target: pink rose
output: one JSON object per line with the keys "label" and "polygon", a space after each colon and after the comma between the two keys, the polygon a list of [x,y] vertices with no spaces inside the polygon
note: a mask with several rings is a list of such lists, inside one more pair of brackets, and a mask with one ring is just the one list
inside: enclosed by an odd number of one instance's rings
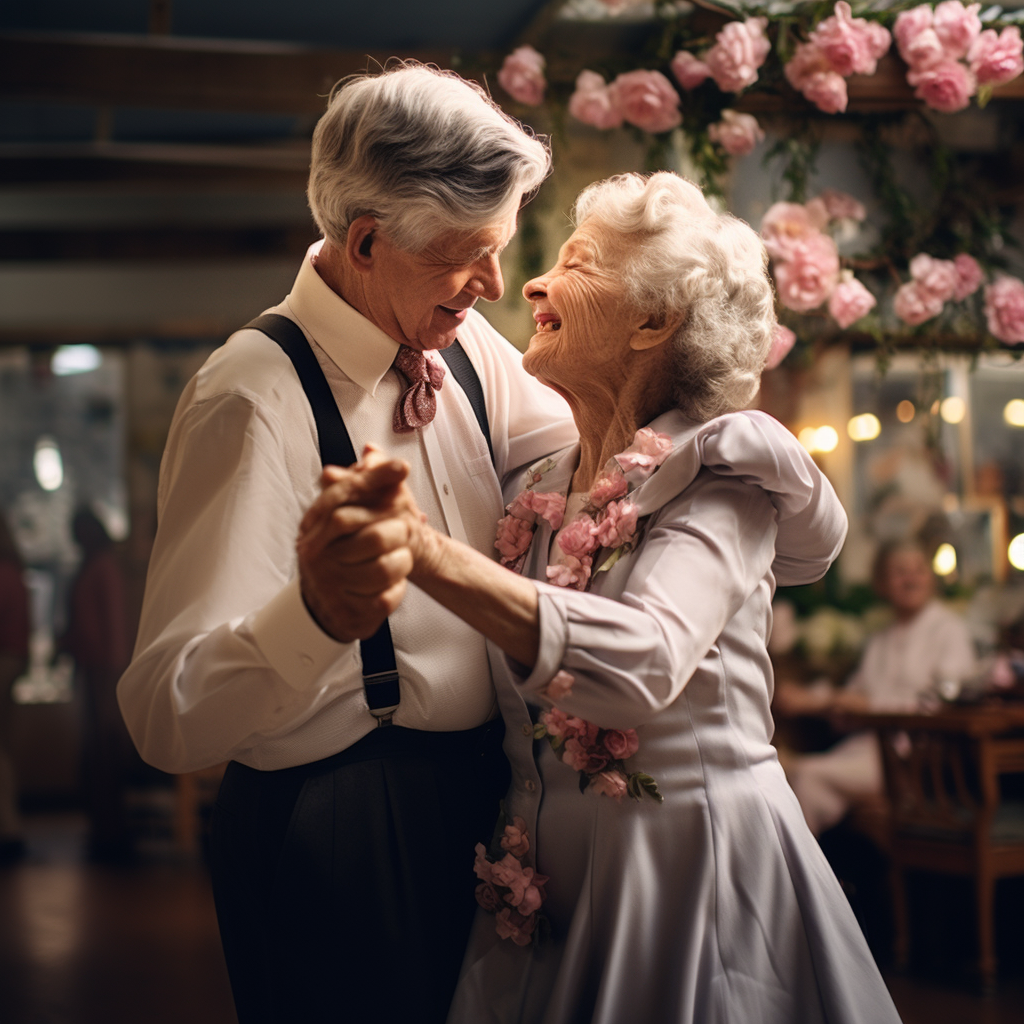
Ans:
{"label": "pink rose", "polygon": [[688,91],[698,87],[712,74],[708,65],[688,51],[678,51],[670,63],[671,71],[681,86]]}
{"label": "pink rose", "polygon": [[494,545],[501,555],[503,560],[513,561],[529,548],[532,542],[533,532],[532,525],[517,517],[510,514],[499,520],[497,526],[497,536]]}
{"label": "pink rose", "polygon": [[746,156],[765,138],[764,133],[754,116],[727,109],[721,112],[722,120],[709,126],[708,133],[710,140],[719,144],[732,156]]}
{"label": "pink rose", "polygon": [[489,913],[495,913],[505,905],[500,894],[493,884],[484,882],[477,886],[475,891],[476,901],[483,909]]}
{"label": "pink rose", "polygon": [[607,755],[598,748],[585,746],[578,738],[569,738],[565,744],[565,750],[562,756],[563,762],[577,771],[593,774],[604,769],[609,759]]}
{"label": "pink rose", "polygon": [[959,275],[954,261],[936,259],[921,252],[910,261],[909,270],[912,278],[921,287],[943,303],[953,298],[959,281]]}
{"label": "pink rose", "polygon": [[583,123],[601,129],[609,129],[621,126],[623,119],[621,112],[613,106],[608,86],[602,76],[592,71],[584,70],[577,77],[574,91],[568,102],[569,113]]}
{"label": "pink rose", "polygon": [[933,18],[933,27],[942,44],[946,56],[955,60],[965,56],[981,32],[982,25],[978,13],[981,4],[972,4],[966,8],[959,0],[944,0],[935,7]]}
{"label": "pink rose", "polygon": [[911,71],[923,71],[936,65],[945,58],[945,51],[940,38],[933,28],[927,28],[908,40],[902,53]]}
{"label": "pink rose", "polygon": [[549,492],[539,492],[528,490],[520,493],[515,500],[535,514],[539,515],[549,523],[553,529],[560,529],[563,520],[565,507],[565,497],[559,493]]}
{"label": "pink rose", "polygon": [[1014,277],[1003,276],[985,288],[985,310],[989,331],[998,339],[1007,344],[1024,344],[1024,282]]}
{"label": "pink rose", "polygon": [[602,741],[604,746],[611,756],[618,760],[623,760],[635,754],[639,747],[639,742],[636,730],[632,729],[624,730],[605,730]]}
{"label": "pink rose", "polygon": [[544,696],[554,704],[571,696],[574,679],[572,674],[563,670],[559,670],[548,684],[544,691]]}
{"label": "pink rose", "polygon": [[525,820],[515,815],[512,824],[505,826],[500,843],[501,848],[516,857],[521,858],[528,852],[530,847]]}
{"label": "pink rose", "polygon": [[474,864],[474,871],[477,877],[484,883],[491,883],[493,880],[493,863],[487,858],[486,849],[482,843],[478,843],[475,847],[476,856]]}
{"label": "pink rose", "polygon": [[497,75],[498,82],[507,93],[520,103],[531,106],[538,106],[543,102],[546,85],[544,74],[545,61],[542,55],[531,46],[521,46],[511,52],[505,59]]}
{"label": "pink rose", "polygon": [[925,102],[931,108],[944,113],[952,113],[966,108],[977,89],[974,75],[966,65],[954,60],[944,59],[922,71],[911,70],[907,76],[908,83],[915,87],[915,96]]}
{"label": "pink rose", "polygon": [[558,545],[565,554],[573,558],[581,559],[588,555],[592,554],[598,545],[596,538],[596,524],[588,514],[580,512],[558,535],[557,540]]}
{"label": "pink rose", "polygon": [[784,73],[791,86],[825,113],[845,112],[848,100],[846,83],[843,77],[834,71],[826,55],[814,43],[806,42],[798,45],[791,60],[784,67]]}
{"label": "pink rose", "polygon": [[910,325],[917,325],[937,316],[942,312],[943,302],[925,289],[916,281],[911,281],[901,285],[894,298],[894,311],[899,318]]}
{"label": "pink rose", "polygon": [[573,556],[566,555],[566,562],[546,567],[546,579],[555,586],[570,587],[580,590],[584,590],[591,573],[592,559],[590,555],[579,559]]}
{"label": "pink rose", "polygon": [[757,73],[770,51],[770,43],[764,33],[768,20],[762,17],[727,23],[716,35],[716,42],[704,55],[704,61],[717,85],[722,91],[737,92],[755,83],[758,77]]}
{"label": "pink rose", "polygon": [[602,547],[615,548],[629,542],[635,534],[638,512],[636,505],[627,500],[609,502],[598,519],[596,531],[596,541]]}
{"label": "pink rose", "polygon": [[558,739],[563,739],[570,734],[574,734],[573,727],[569,724],[573,720],[558,708],[554,708],[540,714],[539,719],[544,726],[548,734]]}
{"label": "pink rose", "polygon": [[532,934],[537,925],[537,918],[535,914],[525,916],[510,908],[505,908],[496,915],[496,930],[500,938],[511,938],[514,943],[520,946],[529,945],[532,939]]}
{"label": "pink rose", "polygon": [[911,43],[924,31],[933,29],[934,18],[932,9],[927,3],[898,14],[893,27],[893,31],[900,54],[907,63],[911,63],[907,54]]}
{"label": "pink rose", "polygon": [[673,449],[672,440],[668,435],[656,432],[646,427],[636,431],[632,444],[623,452],[613,457],[615,461],[624,474],[632,474],[635,482],[645,479],[659,466],[664,462]]}
{"label": "pink rose", "polygon": [[[870,29],[870,23],[861,18],[853,19],[850,5],[844,0],[840,0],[835,5],[833,16],[823,20],[809,36],[809,41],[819,48],[831,65],[831,70],[844,77],[854,74],[874,74],[878,56],[877,49],[881,42],[881,36]],[[885,34],[885,48],[882,53],[888,48],[888,33],[882,29]]]}
{"label": "pink rose", "polygon": [[492,865],[492,883],[511,890],[511,900],[508,895],[505,900],[515,906],[521,901],[522,895],[530,881],[533,869],[524,868],[520,860],[509,852],[504,857]]}
{"label": "pink rose", "polygon": [[954,298],[960,301],[974,293],[982,283],[984,274],[978,262],[969,254],[961,253],[955,257],[953,262],[957,273],[957,283],[954,293]]}
{"label": "pink rose", "polygon": [[837,283],[839,274],[839,261],[837,248],[833,240],[822,234],[813,234],[796,244],[792,258],[775,265],[775,274],[780,300],[784,306],[798,312],[806,312],[820,306],[831,294]]}
{"label": "pink rose", "polygon": [[1007,26],[998,35],[992,28],[981,32],[971,49],[969,55],[970,66],[976,77],[979,84],[995,86],[1004,84],[1019,76],[1024,70],[1023,44],[1019,26]]}
{"label": "pink rose", "polygon": [[854,220],[860,222],[866,218],[866,210],[863,204],[847,193],[827,187],[818,197],[825,206],[829,220]]}
{"label": "pink rose", "polygon": [[766,370],[771,370],[779,365],[792,348],[796,340],[796,336],[792,330],[778,322],[775,326],[772,344],[765,367]]}
{"label": "pink rose", "polygon": [[527,887],[517,908],[520,914],[528,916],[533,914],[540,909],[543,901],[544,895],[542,888],[532,884]]}
{"label": "pink rose", "polygon": [[606,504],[611,499],[620,497],[626,494],[628,490],[628,484],[622,472],[616,467],[615,471],[606,471],[601,473],[590,493],[590,502],[599,508]]}
{"label": "pink rose", "polygon": [[858,280],[852,276],[847,280],[838,283],[829,300],[829,314],[844,330],[868,313],[876,304],[876,299],[868,289]]}
{"label": "pink rose", "polygon": [[627,793],[627,783],[625,777],[618,771],[602,772],[594,775],[589,786],[599,794],[609,796],[619,800]]}
{"label": "pink rose", "polygon": [[818,233],[819,225],[813,215],[805,206],[797,203],[779,202],[770,206],[761,221],[761,237],[770,256],[777,260],[787,260],[793,257],[798,243]]}
{"label": "pink rose", "polygon": [[639,69],[620,74],[609,87],[611,103],[629,123],[651,133],[666,132],[681,125],[682,117],[679,107],[679,95],[665,76],[658,71]]}

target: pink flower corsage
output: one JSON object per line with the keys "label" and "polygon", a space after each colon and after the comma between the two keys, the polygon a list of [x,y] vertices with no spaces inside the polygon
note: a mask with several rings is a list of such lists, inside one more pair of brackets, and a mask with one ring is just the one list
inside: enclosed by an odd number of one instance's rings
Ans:
{"label": "pink flower corsage", "polygon": [[476,901],[486,911],[495,915],[497,932],[500,938],[511,938],[516,945],[525,946],[531,943],[541,918],[539,910],[546,895],[544,887],[549,878],[522,864],[522,860],[531,848],[525,822],[521,817],[514,817],[512,823],[505,826],[499,840],[501,855],[491,855],[482,843],[477,844],[474,871],[480,882],[476,889]]}
{"label": "pink flower corsage", "polygon": [[662,803],[663,798],[653,777],[641,771],[629,771],[623,763],[640,749],[636,730],[603,729],[578,717],[568,715],[555,707],[541,714],[534,728],[534,739],[545,738],[564,763],[578,772],[581,793],[592,787],[596,793],[620,800],[625,794],[638,801],[646,795]]}

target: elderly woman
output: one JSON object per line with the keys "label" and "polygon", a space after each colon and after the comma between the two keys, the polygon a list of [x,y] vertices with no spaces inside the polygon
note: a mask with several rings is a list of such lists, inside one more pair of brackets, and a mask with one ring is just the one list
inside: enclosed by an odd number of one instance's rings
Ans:
{"label": "elderly woman", "polygon": [[[477,846],[479,916],[449,1021],[619,1024],[626,1022],[891,1022],[899,1020],[844,895],[810,834],[771,745],[771,667],[766,649],[775,585],[808,583],[823,574],[845,538],[845,517],[831,487],[787,431],[763,413],[739,412],[755,397],[776,321],[763,248],[749,226],[711,210],[697,188],[674,175],[626,175],[589,187],[576,202],[576,228],[552,270],[524,286],[537,326],[523,366],[568,399],[581,435],[579,444],[540,462],[510,484],[497,542],[506,570],[407,517],[415,583],[490,637],[513,779],[494,842]],[[313,508],[299,544],[321,544],[346,526]],[[400,511],[409,499],[380,489],[379,514]]]}

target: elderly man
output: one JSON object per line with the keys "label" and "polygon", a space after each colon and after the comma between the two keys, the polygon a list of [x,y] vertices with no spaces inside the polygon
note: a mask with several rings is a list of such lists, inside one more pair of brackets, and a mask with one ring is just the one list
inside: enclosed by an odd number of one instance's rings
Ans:
{"label": "elderly man", "polygon": [[185,772],[230,760],[214,815],[211,862],[222,939],[240,1022],[423,1022],[444,1020],[473,911],[472,847],[488,838],[508,778],[484,640],[420,591],[404,585],[411,563],[402,529],[368,509],[364,523],[325,550],[295,552],[299,522],[320,491],[323,465],[347,465],[373,441],[409,466],[385,462],[348,473],[354,499],[370,499],[390,477],[405,474],[424,513],[435,527],[490,552],[502,506],[498,478],[574,437],[567,406],[521,371],[519,354],[472,308],[478,298],[496,300],[504,291],[498,256],[515,231],[517,211],[550,171],[549,152],[474,87],[450,73],[408,65],[340,83],[314,135],[308,199],[324,240],[311,248],[285,301],[228,339],[187,386],[176,411],[161,469],[159,519],[134,661],[119,683],[120,704],[142,757],[168,772]]}

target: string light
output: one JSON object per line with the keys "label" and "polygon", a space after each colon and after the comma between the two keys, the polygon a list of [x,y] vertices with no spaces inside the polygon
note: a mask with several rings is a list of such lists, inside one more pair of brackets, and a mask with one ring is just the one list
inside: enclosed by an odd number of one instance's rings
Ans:
{"label": "string light", "polygon": [[62,486],[64,476],[63,463],[60,450],[55,440],[49,437],[41,437],[36,443],[33,461],[33,466],[36,478],[40,486],[47,491],[56,491]]}
{"label": "string light", "polygon": [[1010,541],[1008,548],[1008,560],[1013,568],[1024,571],[1024,534],[1019,534]]}
{"label": "string light", "polygon": [[916,414],[916,409],[912,401],[905,399],[898,403],[896,410],[897,419],[902,423],[910,423],[914,418]]}
{"label": "string light", "polygon": [[1013,399],[1007,403],[1004,408],[1003,415],[1004,421],[1009,425],[1015,427],[1024,427],[1024,400],[1020,399]]}
{"label": "string light", "polygon": [[963,399],[958,396],[950,396],[942,401],[940,407],[940,414],[942,419],[946,422],[952,425],[959,424],[964,418],[966,414],[966,404]]}
{"label": "string light", "polygon": [[948,576],[956,570],[957,566],[957,555],[954,547],[948,543],[943,543],[938,548],[934,556],[932,566],[935,573],[942,577]]}

